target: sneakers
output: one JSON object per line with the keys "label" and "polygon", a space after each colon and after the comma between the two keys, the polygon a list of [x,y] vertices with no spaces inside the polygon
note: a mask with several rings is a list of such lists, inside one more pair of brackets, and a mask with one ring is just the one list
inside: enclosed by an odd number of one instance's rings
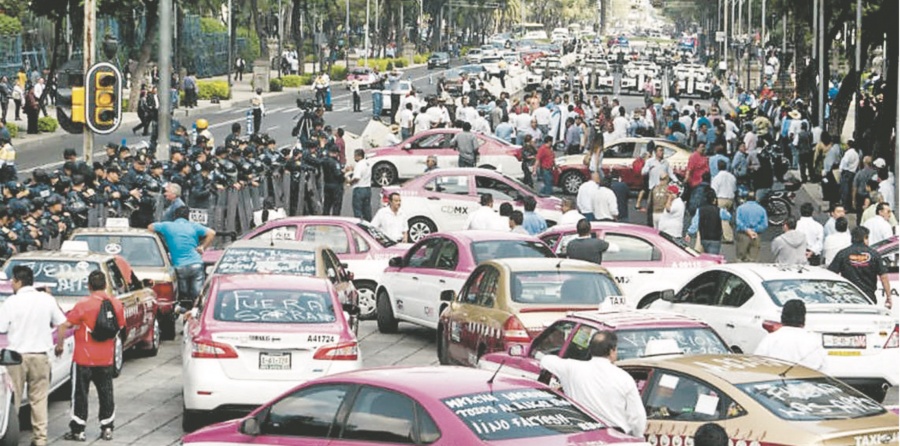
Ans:
{"label": "sneakers", "polygon": [[78,432],[78,433],[70,431],[65,434],[63,438],[64,440],[71,441],[85,442],[86,440],[86,436],[84,432]]}
{"label": "sneakers", "polygon": [[101,437],[100,438],[106,441],[111,441],[113,438],[113,429],[111,428],[104,428],[101,433]]}

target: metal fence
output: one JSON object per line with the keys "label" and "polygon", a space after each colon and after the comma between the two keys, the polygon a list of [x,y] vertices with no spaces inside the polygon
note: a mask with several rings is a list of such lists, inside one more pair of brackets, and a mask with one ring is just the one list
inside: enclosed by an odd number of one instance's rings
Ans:
{"label": "metal fence", "polygon": [[[226,74],[229,68],[228,47],[228,32],[203,33],[201,29],[200,16],[194,15],[186,15],[183,20],[179,36],[180,48],[182,55],[181,59],[185,68],[196,73],[199,78],[218,76]],[[238,54],[246,48],[249,43],[247,38],[235,38],[234,55]]]}

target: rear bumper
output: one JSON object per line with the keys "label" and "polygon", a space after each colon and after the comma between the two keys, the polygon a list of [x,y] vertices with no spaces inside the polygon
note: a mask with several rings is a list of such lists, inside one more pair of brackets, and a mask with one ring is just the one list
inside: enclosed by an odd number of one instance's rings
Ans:
{"label": "rear bumper", "polygon": [[[885,385],[889,387],[898,385],[898,377],[896,372],[900,366],[897,349],[883,349],[876,354],[853,356],[842,356],[828,355],[825,362],[825,372],[849,384],[869,395],[871,393],[865,389],[878,389]],[[882,398],[885,391],[879,390]]]}

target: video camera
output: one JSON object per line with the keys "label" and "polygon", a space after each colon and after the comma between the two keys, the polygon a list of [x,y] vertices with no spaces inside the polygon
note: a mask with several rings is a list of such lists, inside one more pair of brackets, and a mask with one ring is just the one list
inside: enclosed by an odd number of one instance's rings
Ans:
{"label": "video camera", "polygon": [[309,99],[297,98],[296,103],[297,103],[297,107],[305,111],[311,111],[315,109],[318,105],[314,99]]}

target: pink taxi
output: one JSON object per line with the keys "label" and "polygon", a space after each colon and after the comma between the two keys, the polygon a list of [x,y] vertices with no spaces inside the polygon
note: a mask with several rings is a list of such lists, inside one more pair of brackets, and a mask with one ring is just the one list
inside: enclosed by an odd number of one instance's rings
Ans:
{"label": "pink taxi", "polygon": [[[364,319],[373,317],[375,310],[375,291],[390,258],[404,254],[410,245],[395,242],[369,223],[361,219],[342,217],[314,216],[284,218],[270,221],[242,235],[240,240],[291,241],[300,241],[328,246],[353,274],[353,283],[358,292],[360,317]],[[203,254],[204,263],[208,265],[216,263],[224,251],[220,250],[210,250]]]}
{"label": "pink taxi", "polygon": [[[611,222],[592,222],[592,236],[606,240],[612,246],[603,256],[602,266],[606,267],[615,278],[628,300],[628,307],[635,308],[638,303],[635,299],[647,295],[649,291],[658,291],[672,287],[670,284],[682,284],[694,273],[713,265],[725,263],[724,256],[697,253],[682,240],[674,238],[653,228],[641,225]],[[577,237],[576,225],[557,225],[538,235],[556,254],[562,257],[566,255],[566,247],[570,241]]]}
{"label": "pink taxi", "polygon": [[234,411],[251,410],[292,388],[298,383],[335,373],[359,369],[362,365],[358,344],[335,290],[327,279],[290,275],[251,275],[213,275],[207,284],[199,305],[185,324],[182,353],[183,399],[184,408],[183,429],[188,431],[205,424],[209,412],[221,410]]}
{"label": "pink taxi", "polygon": [[479,200],[481,194],[490,193],[493,197],[494,209],[498,209],[502,203],[510,203],[514,209],[524,211],[524,199],[531,197],[537,202],[535,212],[543,217],[549,226],[553,226],[561,216],[561,200],[556,197],[539,195],[521,182],[502,173],[487,169],[473,168],[446,168],[424,173],[400,186],[383,187],[382,192],[382,201],[386,204],[391,193],[399,193],[402,198],[401,212],[407,214],[410,240],[417,241],[427,234],[439,231],[463,230],[470,214],[480,207]]}
{"label": "pink taxi", "polygon": [[[462,131],[452,127],[424,131],[415,135],[396,145],[367,150],[367,157],[372,167],[372,180],[374,186],[389,186],[401,179],[414,178],[422,174],[425,170],[427,157],[435,155],[439,168],[458,167],[458,152],[450,144],[455,135]],[[521,166],[521,147],[509,143],[489,134],[478,133],[478,166],[490,169],[496,169],[516,178],[523,178]]]}
{"label": "pink taxi", "polygon": [[647,346],[653,341],[666,339],[685,354],[724,354],[729,352],[728,347],[715,330],[702,321],[679,314],[654,311],[623,309],[610,309],[572,313],[549,326],[527,346],[512,346],[508,351],[485,354],[477,363],[478,368],[494,370],[502,363],[504,367],[501,372],[515,376],[548,381],[548,376],[543,376],[539,360],[534,357],[539,353],[556,355],[564,358],[589,359],[589,343],[594,334],[600,331],[615,331],[618,337],[618,358],[622,360],[645,356],[648,352]]}
{"label": "pink taxi", "polygon": [[298,386],[243,418],[224,422],[184,436],[183,445],[292,445],[299,446],[328,445],[339,446],[427,444],[437,446],[483,445],[528,446],[650,445],[641,439],[625,435],[611,428],[566,397],[535,381],[499,375],[494,377],[492,372],[466,368],[442,366],[370,369],[325,377]]}

